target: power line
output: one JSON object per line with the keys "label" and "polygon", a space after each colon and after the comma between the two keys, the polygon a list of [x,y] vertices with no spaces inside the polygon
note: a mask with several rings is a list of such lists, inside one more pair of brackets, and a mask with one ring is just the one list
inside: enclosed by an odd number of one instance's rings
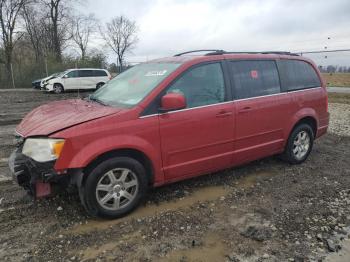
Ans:
{"label": "power line", "polygon": [[350,49],[339,49],[335,50],[323,50],[313,51],[297,52],[301,54],[301,55],[306,54],[311,54],[315,53],[313,54],[320,53],[327,53],[342,52],[349,52],[350,50]]}

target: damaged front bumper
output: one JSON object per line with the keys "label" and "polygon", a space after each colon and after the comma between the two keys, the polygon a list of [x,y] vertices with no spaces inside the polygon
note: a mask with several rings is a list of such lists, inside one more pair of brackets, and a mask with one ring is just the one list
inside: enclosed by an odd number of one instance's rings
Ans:
{"label": "damaged front bumper", "polygon": [[72,172],[67,172],[64,174],[58,174],[54,168],[55,161],[43,162],[44,163],[38,162],[27,156],[21,153],[21,148],[17,148],[11,155],[8,162],[10,170],[11,170],[13,179],[15,181],[32,195],[36,197],[43,197],[52,194],[52,187],[51,187],[53,183],[63,184],[67,186],[69,185],[72,179]]}

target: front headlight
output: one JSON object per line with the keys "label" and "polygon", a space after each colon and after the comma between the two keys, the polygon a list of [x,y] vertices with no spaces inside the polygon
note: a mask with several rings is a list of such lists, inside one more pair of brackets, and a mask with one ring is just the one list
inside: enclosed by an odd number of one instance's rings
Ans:
{"label": "front headlight", "polygon": [[64,144],[64,139],[60,139],[40,138],[29,138],[27,139],[26,139],[23,146],[22,153],[27,156],[30,157],[36,161],[41,162],[45,162],[57,159],[60,155]]}

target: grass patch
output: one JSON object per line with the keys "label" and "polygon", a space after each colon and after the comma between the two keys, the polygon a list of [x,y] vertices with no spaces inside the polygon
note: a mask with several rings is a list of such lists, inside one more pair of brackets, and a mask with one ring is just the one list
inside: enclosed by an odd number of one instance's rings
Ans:
{"label": "grass patch", "polygon": [[328,93],[328,99],[329,103],[336,103],[349,104],[350,106],[350,94],[334,93]]}
{"label": "grass patch", "polygon": [[327,86],[346,87],[350,87],[350,73],[322,73],[322,75],[326,82]]}

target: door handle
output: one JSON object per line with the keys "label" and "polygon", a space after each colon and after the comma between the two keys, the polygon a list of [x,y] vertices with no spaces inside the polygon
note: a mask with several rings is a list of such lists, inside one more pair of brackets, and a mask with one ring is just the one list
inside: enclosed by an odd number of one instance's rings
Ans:
{"label": "door handle", "polygon": [[227,111],[223,111],[225,110],[221,111],[217,114],[216,113],[216,117],[227,117],[233,114],[231,113],[233,112]]}
{"label": "door handle", "polygon": [[238,111],[238,113],[245,113],[249,112],[253,110],[251,107],[247,106],[243,108]]}

